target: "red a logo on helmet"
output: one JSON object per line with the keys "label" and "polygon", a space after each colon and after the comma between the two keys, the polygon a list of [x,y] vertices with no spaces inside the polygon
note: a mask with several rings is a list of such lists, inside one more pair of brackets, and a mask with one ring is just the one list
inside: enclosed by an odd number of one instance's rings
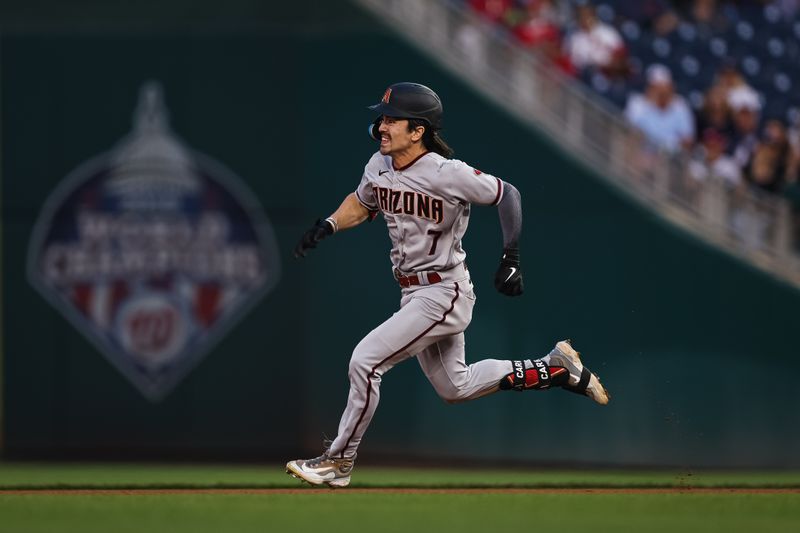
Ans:
{"label": "red a logo on helmet", "polygon": [[392,88],[387,88],[382,98],[382,103],[387,104],[389,103],[390,96],[392,91]]}

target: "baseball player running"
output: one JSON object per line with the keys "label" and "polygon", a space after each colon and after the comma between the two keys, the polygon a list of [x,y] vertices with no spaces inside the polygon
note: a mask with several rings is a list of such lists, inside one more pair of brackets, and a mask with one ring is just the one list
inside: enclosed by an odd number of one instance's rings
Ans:
{"label": "baseball player running", "polygon": [[382,212],[392,241],[391,258],[394,276],[401,288],[400,309],[372,331],[354,349],[349,365],[350,394],[335,437],[318,458],[288,461],[286,472],[316,486],[344,487],[349,484],[358,446],[377,408],[382,377],[397,364],[414,356],[437,393],[448,403],[469,401],[502,390],[541,390],[557,387],[586,396],[604,406],[610,397],[596,376],[583,366],[578,354],[567,341],[558,342],[550,353],[539,359],[505,360],[486,359],[469,365],[465,363],[464,332],[471,320],[475,297],[461,242],[466,231],[472,204],[497,206],[505,246],[494,281],[496,289],[507,296],[519,296],[524,291],[518,244],[522,221],[520,193],[513,185],[476,169],[459,160],[449,158],[453,152],[440,136],[443,108],[437,93],[418,83],[397,83],[387,88],[379,104],[369,107],[380,115],[370,126],[370,133],[381,145],[368,162],[357,190],[347,196],[335,212],[309,229],[295,248],[295,257],[303,257],[324,238],[356,226]]}

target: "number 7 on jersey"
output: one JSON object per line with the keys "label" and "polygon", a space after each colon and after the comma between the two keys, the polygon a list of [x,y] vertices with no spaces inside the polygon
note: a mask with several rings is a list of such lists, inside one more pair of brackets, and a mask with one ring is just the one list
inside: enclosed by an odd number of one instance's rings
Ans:
{"label": "number 7 on jersey", "polygon": [[427,230],[427,234],[433,236],[431,247],[428,255],[434,255],[435,253],[438,241],[443,231],[433,230]]}

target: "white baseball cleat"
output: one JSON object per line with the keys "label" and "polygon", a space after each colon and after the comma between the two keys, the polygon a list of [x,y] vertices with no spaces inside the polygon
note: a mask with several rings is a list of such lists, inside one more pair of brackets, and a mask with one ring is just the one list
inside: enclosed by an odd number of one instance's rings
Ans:
{"label": "white baseball cleat", "polygon": [[326,454],[313,459],[305,460],[300,459],[291,461],[286,464],[286,472],[294,477],[302,480],[317,486],[325,484],[330,487],[339,488],[348,486],[350,482],[350,477],[354,464],[354,458],[343,458],[341,459],[331,458]]}
{"label": "white baseball cleat", "polygon": [[600,382],[597,376],[582,364],[579,353],[572,347],[569,340],[558,342],[555,348],[550,354],[549,365],[563,366],[569,370],[570,376],[568,384],[561,386],[566,390],[587,396],[599,404],[604,405],[608,404],[610,398],[609,394]]}

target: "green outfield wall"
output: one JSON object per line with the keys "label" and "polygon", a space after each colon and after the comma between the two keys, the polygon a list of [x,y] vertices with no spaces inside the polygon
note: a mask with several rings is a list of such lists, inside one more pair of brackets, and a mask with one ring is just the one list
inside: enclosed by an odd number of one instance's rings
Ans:
{"label": "green outfield wall", "polygon": [[[800,307],[800,293],[668,226],[606,185],[552,143],[494,107],[383,26],[344,3],[335,11],[286,15],[276,24],[258,3],[234,2],[238,10],[228,18],[148,25],[146,16],[131,23],[101,14],[76,29],[17,16],[0,37],[0,79],[2,139],[2,370],[4,455],[8,458],[286,458],[318,451],[323,432],[334,435],[347,393],[347,361],[356,342],[398,307],[399,291],[391,278],[386,228],[381,218],[328,240],[301,262],[290,257],[300,233],[318,217],[328,215],[357,184],[375,145],[364,133],[371,116],[365,108],[393,81],[415,80],[436,88],[445,103],[445,137],[463,160],[514,183],[522,193],[524,213],[522,253],[526,293],[510,300],[493,291],[492,278],[501,250],[501,236],[495,208],[475,208],[465,244],[478,301],[467,337],[467,359],[542,356],[559,339],[570,338],[613,395],[605,409],[562,391],[502,394],[457,406],[440,401],[413,359],[392,370],[383,379],[381,404],[360,451],[361,457],[508,460],[566,464],[800,467],[799,357],[794,342]],[[161,401],[149,401],[69,320],[33,287],[26,271],[33,226],[49,195],[69,173],[128,134],[140,87],[147,79],[161,82],[172,131],[193,149],[216,159],[241,178],[261,205],[274,230],[281,267],[279,284],[250,309]]]}

